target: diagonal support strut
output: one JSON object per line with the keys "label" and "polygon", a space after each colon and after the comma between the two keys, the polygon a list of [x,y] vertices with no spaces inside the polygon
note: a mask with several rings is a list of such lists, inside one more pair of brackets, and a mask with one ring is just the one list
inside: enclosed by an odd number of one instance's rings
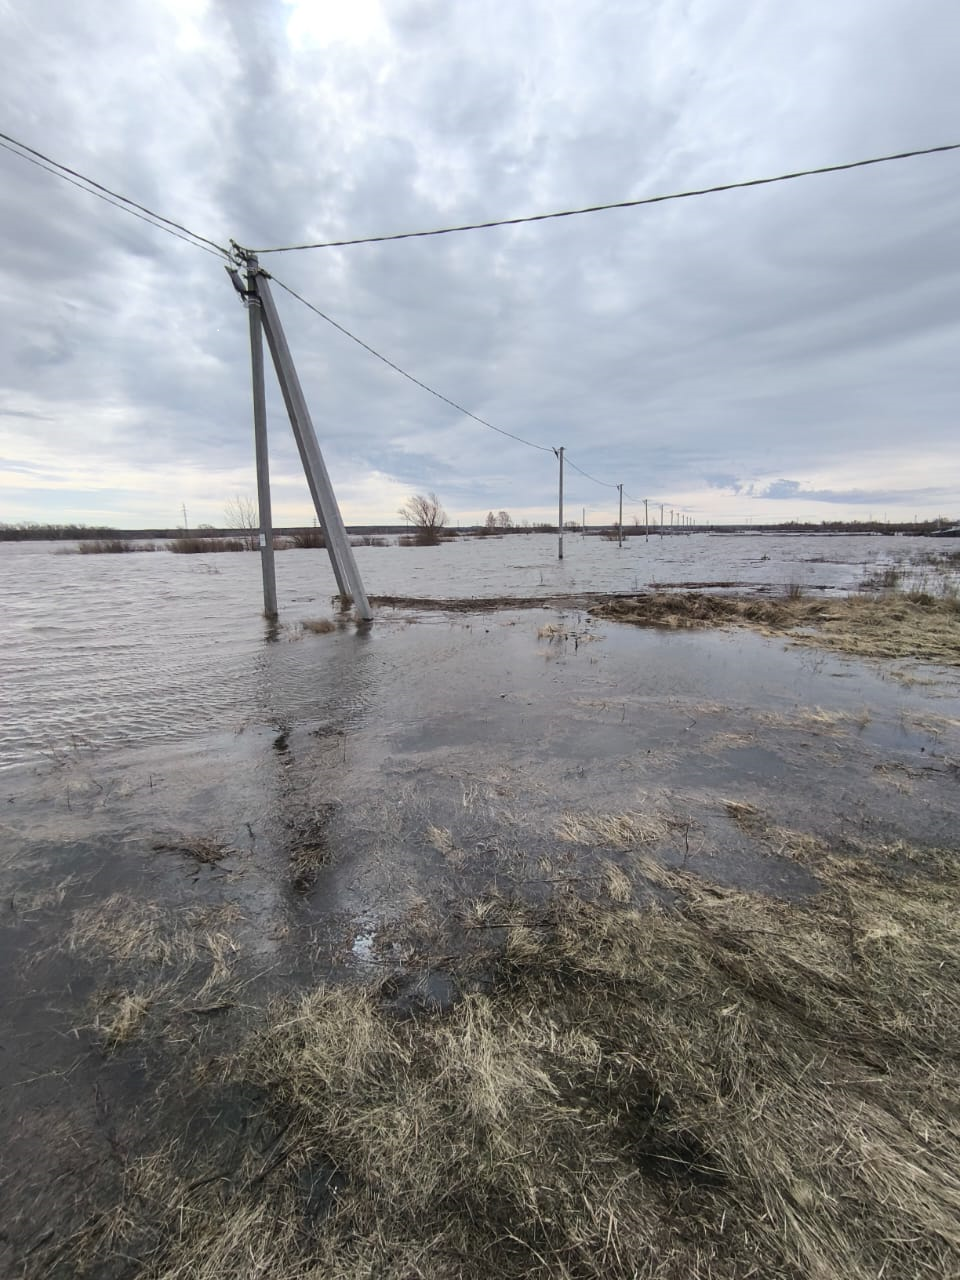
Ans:
{"label": "diagonal support strut", "polygon": [[368,622],[373,616],[329,477],[306,401],[270,288],[267,275],[258,268],[255,257],[247,258],[248,276],[248,292],[259,300],[263,326],[315,508],[323,533],[341,597],[351,597],[358,617]]}

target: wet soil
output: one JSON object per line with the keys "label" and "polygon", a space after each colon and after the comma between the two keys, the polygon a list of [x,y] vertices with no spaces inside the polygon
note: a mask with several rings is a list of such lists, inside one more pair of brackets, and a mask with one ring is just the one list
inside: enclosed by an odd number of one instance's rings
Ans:
{"label": "wet soil", "polygon": [[[156,1098],[163,1096],[165,1124],[205,1124],[222,1144],[255,1122],[256,1099],[222,1100],[196,1072],[197,1057],[211,1065],[237,1043],[268,998],[326,979],[382,975],[399,1010],[454,998],[442,961],[413,954],[410,921],[449,923],[469,900],[490,892],[536,898],[566,884],[583,889],[638,843],[659,864],[701,873],[715,882],[801,899],[817,885],[812,871],[784,853],[778,832],[801,832],[826,843],[955,848],[960,810],[960,699],[955,672],[943,665],[865,661],[751,631],[623,626],[579,607],[520,609],[383,608],[373,634],[346,629],[305,637],[282,652],[282,677],[232,732],[116,751],[69,745],[42,765],[9,770],[0,777],[0,961],[8,978],[0,998],[0,1272],[18,1275],[53,1234],[66,1236],[82,1227],[93,1187],[108,1193],[155,1132]],[[140,1034],[117,1038],[133,1018]],[[275,1134],[256,1138],[267,1152]]]}

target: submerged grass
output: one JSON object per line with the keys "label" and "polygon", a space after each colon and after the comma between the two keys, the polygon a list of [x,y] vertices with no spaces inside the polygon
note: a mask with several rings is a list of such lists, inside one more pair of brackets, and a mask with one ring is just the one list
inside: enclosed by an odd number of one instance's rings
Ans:
{"label": "submerged grass", "polygon": [[[253,1090],[275,1125],[270,1142],[227,1163],[180,1140],[127,1168],[125,1197],[38,1259],[39,1274],[111,1275],[174,1280],[264,1275],[276,1280],[376,1277],[656,1277],[663,1280],[750,1277],[910,1280],[960,1274],[960,931],[957,857],[903,847],[837,853],[804,835],[768,831],[759,812],[731,800],[728,812],[741,826],[776,840],[780,852],[805,861],[823,882],[816,897],[798,904],[723,888],[635,855],[601,901],[564,893],[538,906],[494,896],[476,905],[460,934],[423,940],[434,952],[459,938],[459,958],[446,960],[462,998],[444,1015],[397,1017],[381,983],[320,987],[270,1007],[262,1031],[218,1068],[222,1088]],[[642,878],[666,892],[666,901],[625,902]],[[139,1005],[117,1008],[118,1032],[139,1024]]]}
{"label": "submerged grass", "polygon": [[112,539],[85,540],[78,542],[75,549],[77,554],[87,555],[96,554],[119,554],[143,552],[152,552],[157,549],[156,544],[147,542],[116,538]]}

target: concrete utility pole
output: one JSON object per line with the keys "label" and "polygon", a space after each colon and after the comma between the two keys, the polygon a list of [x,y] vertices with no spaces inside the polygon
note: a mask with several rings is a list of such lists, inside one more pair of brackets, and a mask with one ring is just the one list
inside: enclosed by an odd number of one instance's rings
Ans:
{"label": "concrete utility pole", "polygon": [[559,460],[559,516],[558,525],[559,545],[558,556],[559,560],[563,560],[563,521],[564,517],[563,496],[563,473],[564,447],[560,446],[555,452]]}
{"label": "concrete utility pole", "polygon": [[648,500],[644,499],[644,513],[645,535],[645,541],[648,542],[649,538],[649,528],[648,505]]}
{"label": "concrete utility pole", "polygon": [[661,542],[663,538],[664,514],[664,504],[660,503],[660,522],[659,529]]}
{"label": "concrete utility pole", "polygon": [[259,544],[263,585],[264,617],[275,620],[278,615],[274,554],[267,431],[266,403],[262,335],[261,305],[256,289],[255,278],[259,268],[257,256],[250,254],[246,259],[253,402],[259,523]]}
{"label": "concrete utility pole", "polygon": [[623,534],[622,512],[623,502],[623,483],[617,485],[619,493],[619,505],[618,528],[618,547],[622,548]]}
{"label": "concrete utility pole", "polygon": [[302,389],[265,273],[257,269],[248,274],[250,301],[260,301],[260,316],[319,522],[322,528],[341,599],[351,597],[359,619],[369,622],[372,613],[334,494]]}

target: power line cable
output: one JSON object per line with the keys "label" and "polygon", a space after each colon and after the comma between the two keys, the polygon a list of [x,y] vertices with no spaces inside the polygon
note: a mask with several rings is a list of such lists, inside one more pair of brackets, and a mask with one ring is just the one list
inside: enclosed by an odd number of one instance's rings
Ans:
{"label": "power line cable", "polygon": [[85,191],[145,221],[180,238],[230,259],[230,251],[217,243],[90,178],[84,174],[58,162],[41,152],[0,131],[0,145],[10,152]]}
{"label": "power line cable", "polygon": [[601,486],[613,489],[618,489],[619,485],[615,483],[612,484],[601,480],[591,475],[585,471],[574,462],[565,451],[564,457],[564,461],[576,471],[589,480]]}
{"label": "power line cable", "polygon": [[773,176],[732,182],[678,192],[558,211],[451,226],[436,229],[378,235],[331,241],[304,243],[250,250],[258,254],[290,252],[313,249],[351,246],[437,236],[572,217],[618,209],[625,209],[790,181],[801,178],[852,170],[901,160],[959,150],[960,142],[796,171]]}
{"label": "power line cable", "polygon": [[[265,276],[306,307],[363,349],[409,381],[476,422],[500,434],[540,451],[557,454],[555,448],[537,444],[491,423],[411,374],[357,336],[271,273],[263,272]],[[619,485],[600,480],[587,472],[571,459],[565,449],[564,462],[592,482],[607,488],[618,489]]]}
{"label": "power line cable", "polygon": [[272,279],[278,286],[363,349],[409,381],[476,422],[502,435],[535,449],[549,453],[553,451],[550,447],[537,444],[493,424],[437,390],[413,375],[372,347],[276,277],[264,272],[268,279]]}
{"label": "power line cable", "polygon": [[133,216],[146,223],[179,239],[220,259],[221,255],[214,250],[136,211],[96,191],[44,164],[15,150],[0,139],[0,146],[39,168],[118,209]]}

